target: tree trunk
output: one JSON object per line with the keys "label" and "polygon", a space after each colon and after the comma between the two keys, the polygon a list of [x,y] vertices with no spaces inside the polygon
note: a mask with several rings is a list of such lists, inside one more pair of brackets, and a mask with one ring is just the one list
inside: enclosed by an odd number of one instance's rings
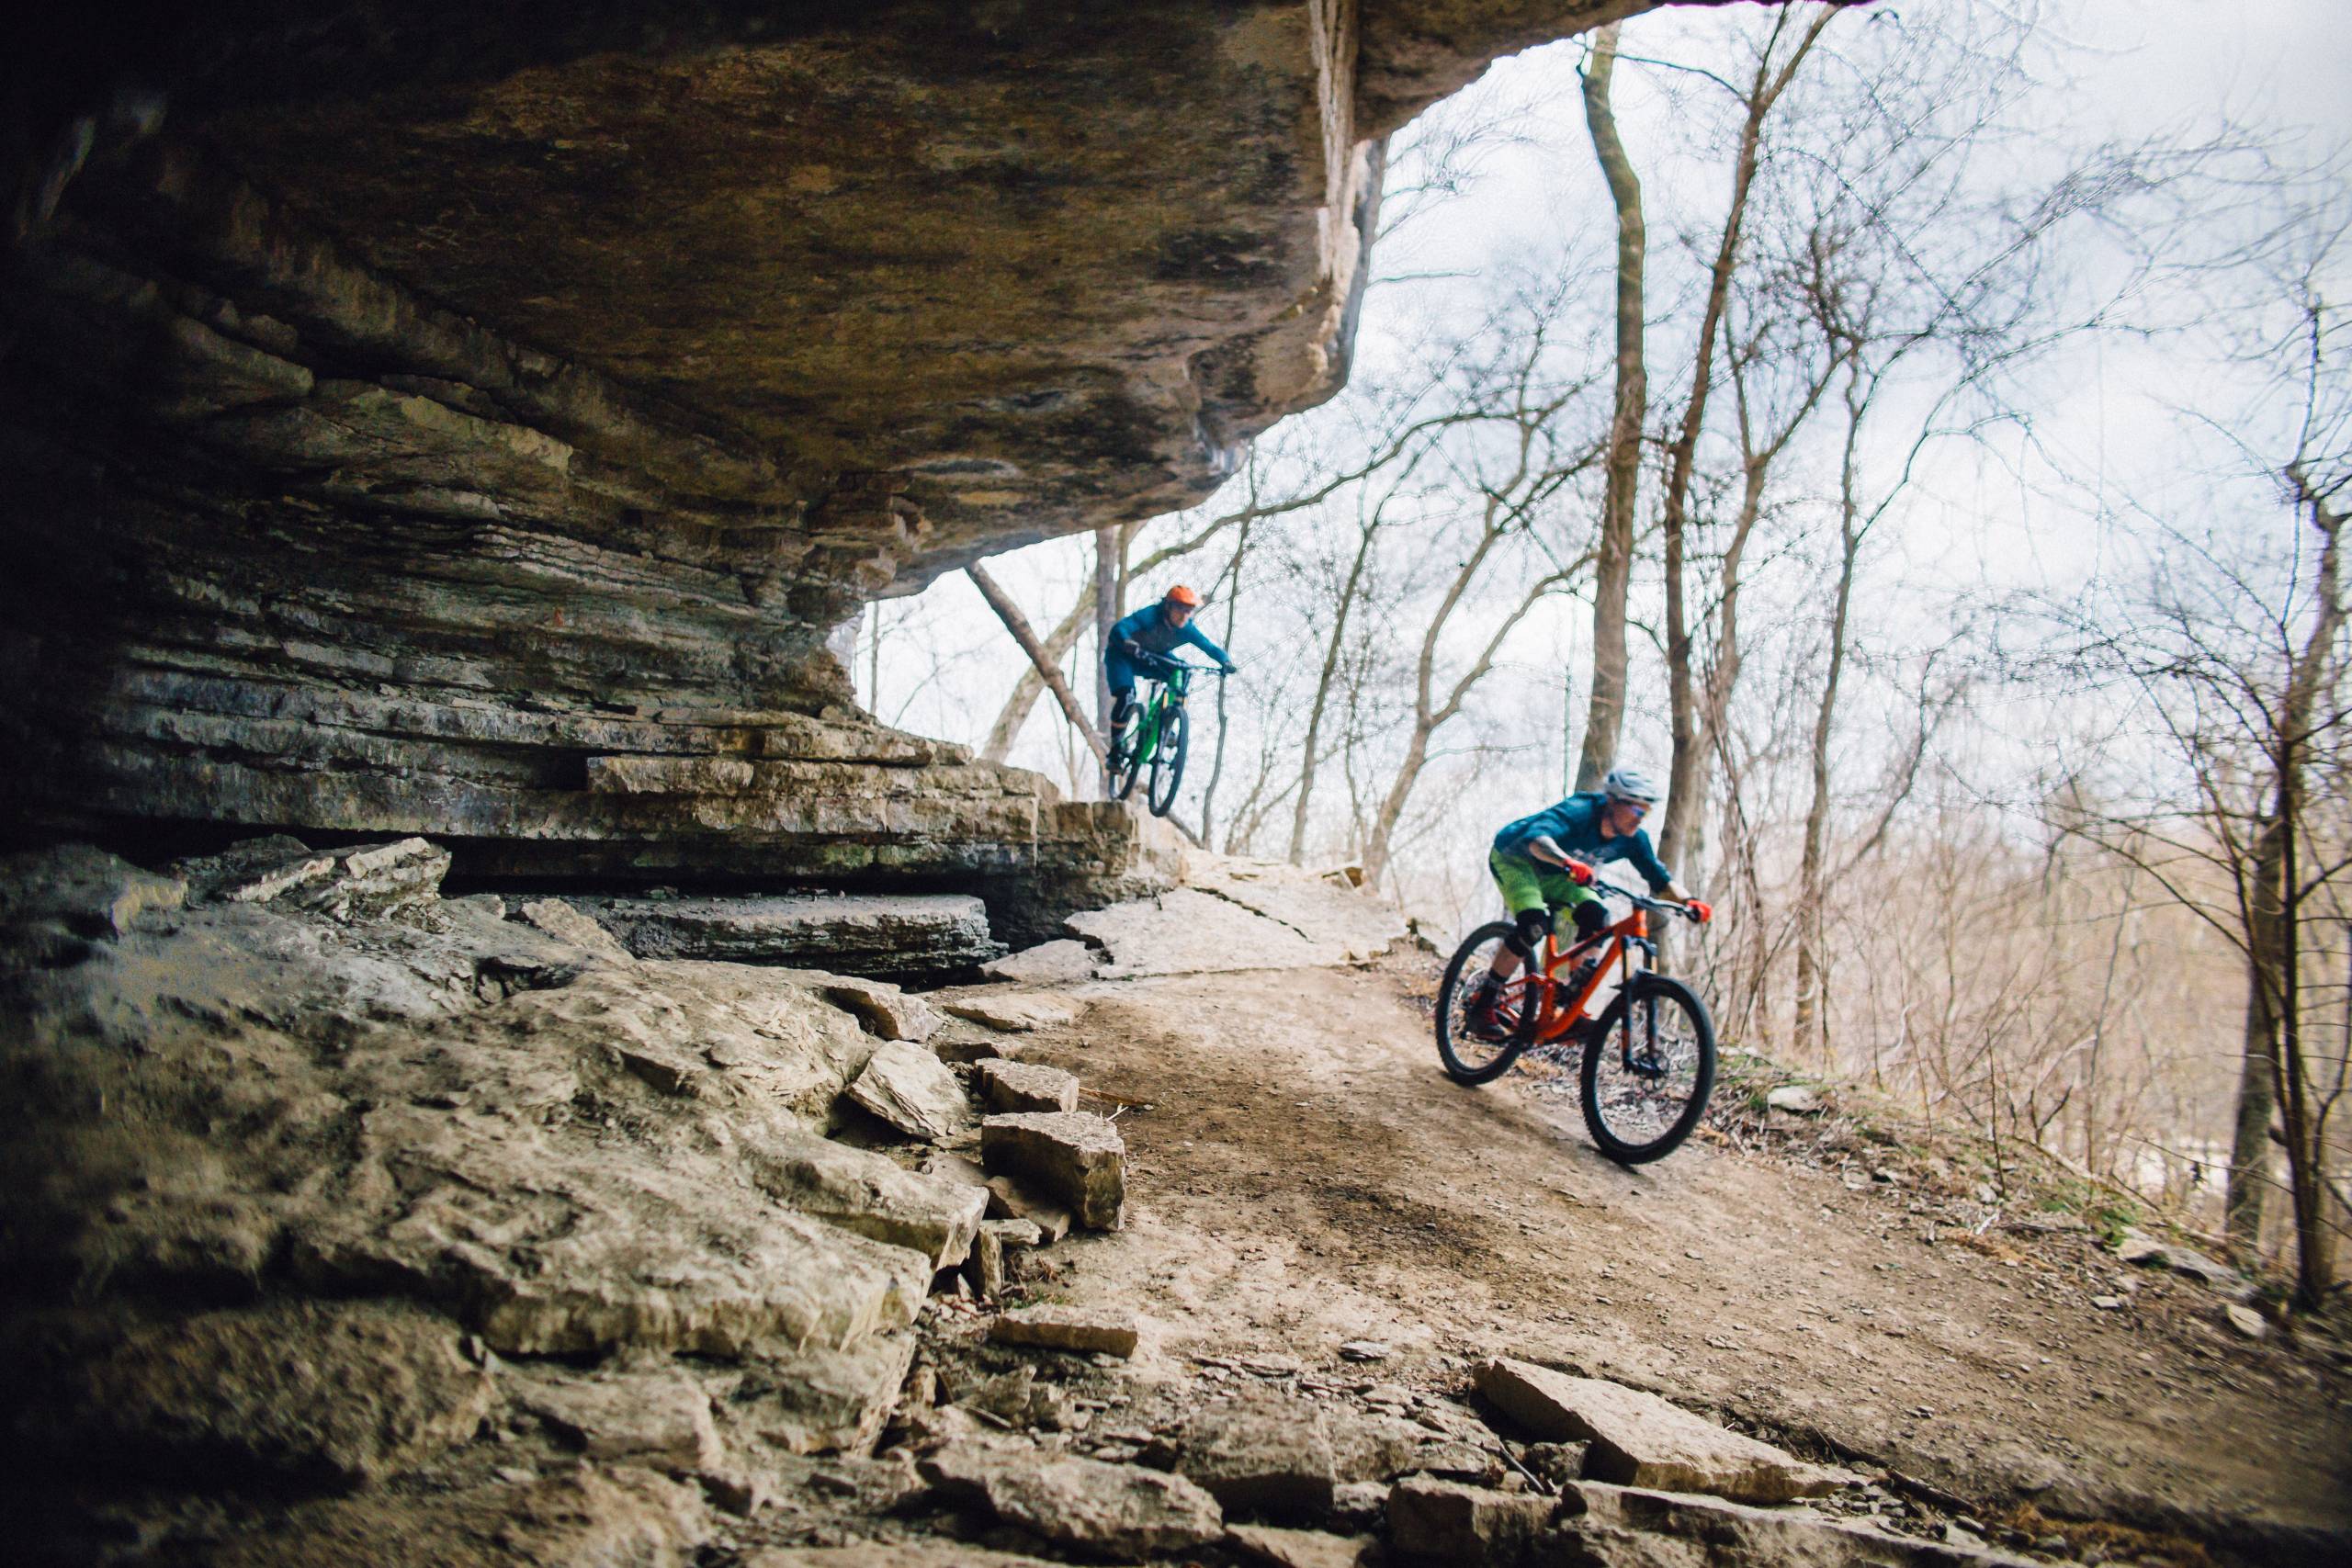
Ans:
{"label": "tree trunk", "polygon": [[[1121,616],[1120,590],[1124,552],[1121,528],[1115,524],[1095,530],[1094,596],[1096,637],[1096,679],[1097,721],[1102,735],[1107,738],[1112,730],[1112,715],[1114,703],[1103,661],[1110,649],[1115,624]],[[1108,795],[1107,761],[1103,784]]]}
{"label": "tree trunk", "polygon": [[1286,859],[1295,865],[1303,863],[1311,796],[1317,769],[1321,732],[1335,676],[1343,648],[1348,623],[1379,525],[1376,516],[1363,523],[1358,547],[1334,612],[1333,623],[1310,709]]}
{"label": "tree trunk", "polygon": [[[1031,667],[1023,671],[999,713],[982,746],[982,754],[989,761],[1005,762],[1038,697],[1046,693],[1046,682],[1034,659]],[[1082,589],[1076,605],[1041,643],[1049,667],[1057,671],[1093,618],[1094,590],[1091,582]]]}
{"label": "tree trunk", "polygon": [[1107,755],[1103,739],[1087,721],[1078,700],[1063,678],[1056,660],[1049,655],[1013,601],[977,562],[966,571],[1031,660],[1033,667],[1052,692],[1073,728],[1083,739],[1099,761]]}
{"label": "tree trunk", "polygon": [[[1225,770],[1227,748],[1227,680],[1217,681],[1215,703],[1217,730],[1210,774],[1202,797],[1200,836],[1204,849],[1213,841],[1215,798]],[[1243,521],[1226,574],[1230,583],[1224,594],[1226,615],[1222,643],[1230,653],[1234,644],[1243,564],[1250,543],[1251,523]]]}
{"label": "tree trunk", "polygon": [[2256,842],[2251,883],[2246,895],[2246,998],[2242,1037],[2243,1050],[2225,1202],[2225,1234],[2250,1258],[2258,1252],[2271,1161],[2270,1126],[2276,1108],[2277,1015],[2274,1003],[2284,843],[2284,825],[2275,818],[2265,824]]}
{"label": "tree trunk", "polygon": [[1576,788],[1591,790],[1614,763],[1622,728],[1627,682],[1627,606],[1646,396],[1643,339],[1645,235],[1640,185],[1617,130],[1610,98],[1620,28],[1614,22],[1597,32],[1592,58],[1583,73],[1582,96],[1589,130],[1619,220],[1615,297],[1616,386],[1606,468],[1602,523],[1596,562],[1591,684]]}
{"label": "tree trunk", "polygon": [[1805,819],[1800,873],[1796,990],[1792,1032],[1798,1050],[1815,1050],[1825,1062],[1827,1053],[1824,972],[1822,902],[1826,895],[1823,858],[1830,798],[1830,744],[1846,651],[1851,592],[1862,534],[1857,493],[1856,454],[1865,404],[1859,362],[1849,370],[1847,395],[1848,425],[1841,467],[1840,491],[1841,552],[1829,634],[1827,664],[1810,742],[1812,792]]}

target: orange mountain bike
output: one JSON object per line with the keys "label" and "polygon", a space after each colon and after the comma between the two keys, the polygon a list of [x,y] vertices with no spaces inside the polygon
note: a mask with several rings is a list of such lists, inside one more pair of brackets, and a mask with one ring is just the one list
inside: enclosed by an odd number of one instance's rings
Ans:
{"label": "orange mountain bike", "polygon": [[[1492,922],[1471,932],[1448,964],[1437,999],[1435,1025],[1439,1054],[1447,1075],[1464,1085],[1482,1085],[1501,1076],[1532,1045],[1561,1042],[1583,1043],[1578,1091],[1585,1122],[1600,1152],[1621,1164],[1641,1164],[1667,1156],[1687,1137],[1704,1111],[1717,1070],[1714,1032],[1705,1005],[1688,986],[1639,965],[1636,955],[1657,956],[1647,928],[1651,912],[1698,920],[1698,914],[1676,904],[1625,894],[1634,903],[1631,914],[1590,938],[1564,948],[1548,933],[1534,964],[1522,964],[1482,998],[1485,985],[1516,928],[1510,922]],[[1612,982],[1615,989],[1597,1021],[1588,1009]]]}

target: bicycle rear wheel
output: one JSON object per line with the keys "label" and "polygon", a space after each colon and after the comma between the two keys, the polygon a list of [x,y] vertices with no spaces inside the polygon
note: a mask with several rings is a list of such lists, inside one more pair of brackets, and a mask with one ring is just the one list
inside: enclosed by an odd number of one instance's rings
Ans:
{"label": "bicycle rear wheel", "polygon": [[1681,982],[1645,972],[1615,998],[1591,1031],[1580,1071],[1580,1100],[1588,1129],[1603,1154],[1621,1164],[1641,1164],[1665,1156],[1683,1142],[1705,1111],[1716,1072],[1716,1050],[1711,1017],[1696,994]]}
{"label": "bicycle rear wheel", "polygon": [[1489,1082],[1509,1069],[1525,1048],[1533,1033],[1532,996],[1528,967],[1522,964],[1512,979],[1500,985],[1489,1017],[1478,1017],[1476,1006],[1480,989],[1516,929],[1511,922],[1493,922],[1472,931],[1451,959],[1440,987],[1435,1011],[1436,1043],[1444,1071],[1457,1082],[1475,1086]]}
{"label": "bicycle rear wheel", "polygon": [[1180,784],[1187,756],[1189,727],[1184,708],[1171,704],[1163,719],[1158,747],[1150,762],[1151,779],[1148,793],[1148,806],[1153,815],[1165,818],[1170,810]]}

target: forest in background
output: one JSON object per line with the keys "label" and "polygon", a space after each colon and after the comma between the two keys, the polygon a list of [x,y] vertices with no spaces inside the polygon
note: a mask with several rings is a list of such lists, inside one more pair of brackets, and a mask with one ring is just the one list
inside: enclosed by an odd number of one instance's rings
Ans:
{"label": "forest in background", "polygon": [[[2290,1268],[2307,1303],[2330,1290],[2347,1213],[2342,1098],[2352,1040],[2347,634],[2336,542],[2352,480],[2352,205],[2343,143],[2214,115],[2123,136],[2092,113],[2064,5],[1665,13],[1508,62],[1396,140],[1351,384],[1331,402],[1271,431],[1204,506],[987,562],[1087,710],[1095,710],[1100,583],[1129,609],[1185,581],[1210,597],[1201,623],[1243,667],[1195,696],[1196,744],[1175,818],[1216,850],[1316,864],[1353,862],[1434,929],[1459,930],[1496,911],[1484,851],[1495,829],[1624,761],[1670,784],[1649,825],[1666,860],[1720,912],[1667,955],[1706,990],[1728,1043],[1868,1083],[1993,1144],[2028,1145]],[[871,608],[853,649],[861,696],[879,716],[1101,793],[1093,756],[967,577]]]}

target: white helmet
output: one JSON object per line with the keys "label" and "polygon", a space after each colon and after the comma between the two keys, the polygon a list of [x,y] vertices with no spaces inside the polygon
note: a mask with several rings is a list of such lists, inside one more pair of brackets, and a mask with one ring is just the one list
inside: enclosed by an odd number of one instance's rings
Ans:
{"label": "white helmet", "polygon": [[1658,788],[1638,771],[1631,768],[1611,769],[1602,781],[1601,789],[1610,800],[1637,802],[1645,806],[1655,805],[1660,795]]}

